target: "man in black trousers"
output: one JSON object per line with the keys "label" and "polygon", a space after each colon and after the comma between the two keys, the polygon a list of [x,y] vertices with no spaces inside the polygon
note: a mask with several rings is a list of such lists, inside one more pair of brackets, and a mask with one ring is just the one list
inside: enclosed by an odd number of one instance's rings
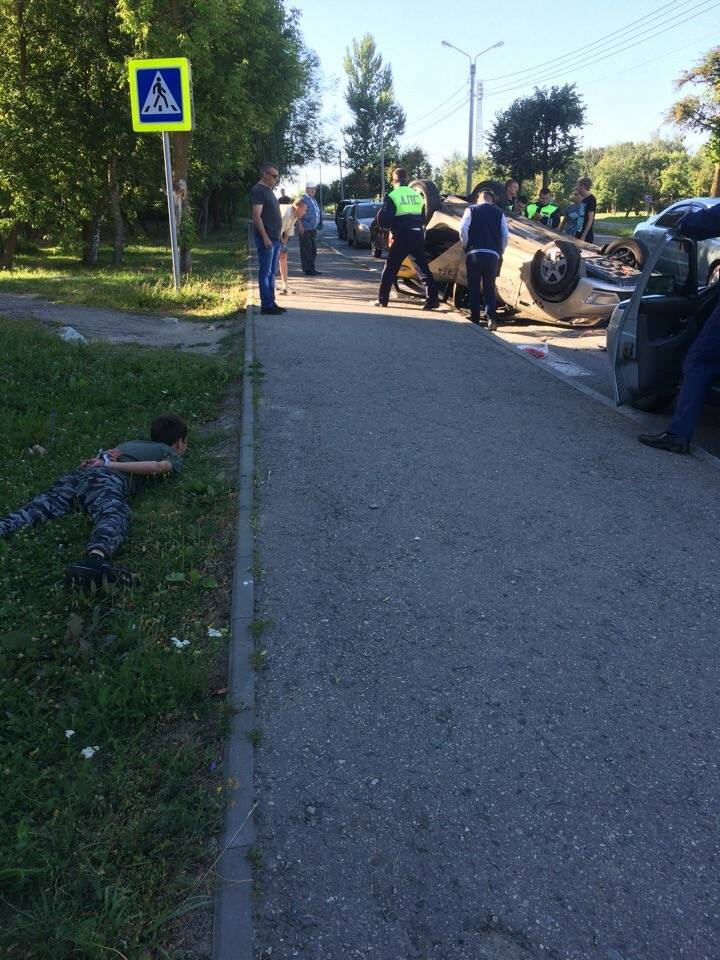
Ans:
{"label": "man in black trousers", "polygon": [[403,261],[408,255],[412,258],[426,290],[426,299],[422,309],[427,310],[435,309],[439,304],[437,285],[430,271],[424,249],[424,201],[422,195],[407,185],[407,175],[404,168],[398,167],[392,171],[393,190],[388,194],[383,206],[377,215],[378,225],[391,228],[393,240],[382,274],[376,306],[387,307],[391,288]]}

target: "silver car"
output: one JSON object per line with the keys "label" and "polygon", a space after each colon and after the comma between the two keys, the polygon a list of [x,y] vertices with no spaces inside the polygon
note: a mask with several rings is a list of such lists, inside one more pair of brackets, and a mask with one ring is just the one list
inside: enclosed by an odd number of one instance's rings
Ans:
{"label": "silver car", "polygon": [[[519,315],[527,319],[566,325],[593,325],[607,321],[616,305],[630,297],[641,271],[642,260],[646,252],[643,244],[618,238],[602,248],[557,233],[539,223],[507,212],[509,240],[496,281],[497,294],[505,316]],[[468,204],[468,198],[455,196],[441,197],[432,181],[416,180],[409,184],[423,195],[425,202],[426,231],[425,249],[431,272],[459,308],[467,304],[467,281],[465,253],[458,236],[460,220]],[[504,192],[504,185],[495,181],[483,181],[474,190],[489,189],[499,198]]]}
{"label": "silver car", "polygon": [[[700,210],[720,203],[720,198],[701,197],[679,200],[672,204],[659,213],[638,224],[634,231],[634,237],[644,242],[648,247],[653,248],[660,238],[664,236],[667,230],[677,227],[679,222],[686,213]],[[720,237],[697,243],[697,265],[699,282],[708,286],[717,283],[720,279]]]}
{"label": "silver car", "polygon": [[[618,305],[612,314],[607,333],[607,355],[610,366],[616,403],[629,404],[644,411],[659,411],[671,402],[680,383],[682,363],[690,347],[718,302],[720,295],[720,284],[707,285],[698,268],[698,252],[701,244],[662,230],[649,254],[642,273],[630,299]],[[720,384],[715,383],[710,390],[714,400],[720,392]]]}
{"label": "silver car", "polygon": [[353,204],[349,209],[347,216],[347,242],[349,246],[371,246],[370,228],[376,216],[382,205],[370,200],[361,200]]}

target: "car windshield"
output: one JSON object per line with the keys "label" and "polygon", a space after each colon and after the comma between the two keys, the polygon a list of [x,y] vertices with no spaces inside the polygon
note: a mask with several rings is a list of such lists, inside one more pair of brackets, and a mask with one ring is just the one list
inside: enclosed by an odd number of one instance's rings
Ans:
{"label": "car windshield", "polygon": [[379,208],[373,204],[362,204],[357,207],[356,218],[359,219],[366,219],[373,218]]}

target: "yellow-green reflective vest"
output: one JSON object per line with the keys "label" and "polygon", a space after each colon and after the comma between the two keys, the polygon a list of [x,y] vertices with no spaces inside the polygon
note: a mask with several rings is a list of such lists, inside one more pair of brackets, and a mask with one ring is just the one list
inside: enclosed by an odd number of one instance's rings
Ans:
{"label": "yellow-green reflective vest", "polygon": [[421,195],[415,190],[405,185],[399,185],[388,194],[389,198],[392,199],[396,209],[396,216],[415,215],[421,215],[424,205],[424,201]]}
{"label": "yellow-green reflective vest", "polygon": [[560,208],[555,204],[551,203],[541,207],[536,203],[529,203],[526,208],[526,214],[528,218],[532,219],[539,208],[541,217],[546,217],[549,222],[553,214]]}

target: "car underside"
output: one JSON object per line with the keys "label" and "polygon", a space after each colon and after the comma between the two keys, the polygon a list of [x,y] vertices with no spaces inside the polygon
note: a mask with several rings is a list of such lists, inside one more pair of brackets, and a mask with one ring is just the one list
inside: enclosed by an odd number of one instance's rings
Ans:
{"label": "car underside", "polygon": [[[640,274],[643,260],[648,252],[637,241],[618,239],[602,247],[559,234],[533,220],[508,212],[509,241],[502,258],[496,284],[500,305],[506,315],[517,315],[538,321],[577,325],[592,325],[606,322],[618,303],[630,297]],[[467,277],[464,251],[459,238],[459,224],[465,210],[481,190],[491,188],[499,199],[504,186],[497,181],[484,181],[476,186],[470,197],[441,196],[432,181],[416,180],[411,183],[425,198],[426,224],[425,248],[433,275],[456,306],[463,307],[467,300]],[[415,281],[411,278],[405,282],[414,287]]]}

